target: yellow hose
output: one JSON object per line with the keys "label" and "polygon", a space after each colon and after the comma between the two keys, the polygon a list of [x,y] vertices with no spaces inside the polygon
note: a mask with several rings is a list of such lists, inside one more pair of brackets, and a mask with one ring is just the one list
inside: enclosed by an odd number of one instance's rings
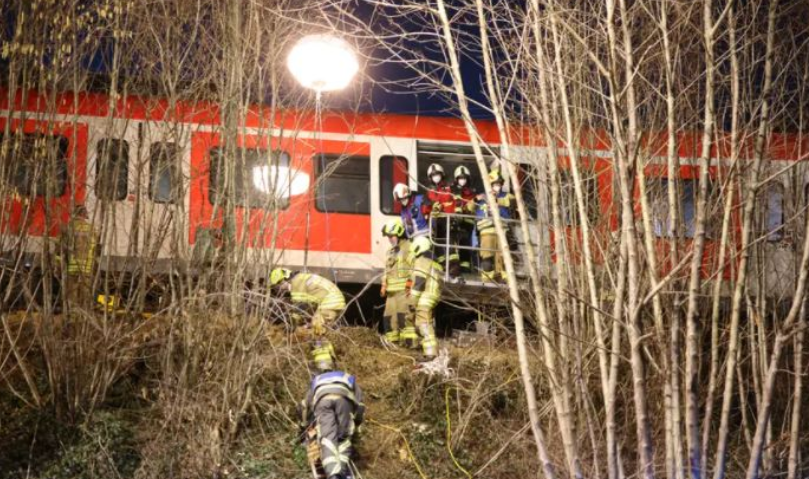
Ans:
{"label": "yellow hose", "polygon": [[412,451],[405,435],[401,430],[396,428],[379,422],[369,418],[368,417],[367,421],[381,427],[392,431],[397,433],[401,436],[404,441],[408,454],[414,465],[421,479],[428,479],[424,473],[420,467]]}
{"label": "yellow hose", "polygon": [[451,423],[449,401],[449,393],[451,388],[447,388],[445,391],[446,419],[447,426],[446,437],[447,448],[451,458],[456,467],[470,479],[473,477],[471,473],[461,466],[455,457],[451,445]]}

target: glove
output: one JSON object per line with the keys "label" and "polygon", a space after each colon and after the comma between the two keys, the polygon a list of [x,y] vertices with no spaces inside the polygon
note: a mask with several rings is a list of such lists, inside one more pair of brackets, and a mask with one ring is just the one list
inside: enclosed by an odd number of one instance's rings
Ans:
{"label": "glove", "polygon": [[326,332],[326,329],[324,324],[322,320],[315,320],[312,324],[312,329],[314,336],[318,337],[320,336],[324,336]]}
{"label": "glove", "polygon": [[432,210],[437,213],[442,211],[442,204],[437,202],[432,205]]}
{"label": "glove", "polygon": [[383,284],[380,290],[380,296],[384,298],[385,296],[386,298],[386,292],[387,294],[386,288],[387,290],[386,285]]}
{"label": "glove", "polygon": [[409,278],[406,282],[405,287],[405,294],[408,299],[411,295],[411,292],[413,284],[413,281],[410,279]]}

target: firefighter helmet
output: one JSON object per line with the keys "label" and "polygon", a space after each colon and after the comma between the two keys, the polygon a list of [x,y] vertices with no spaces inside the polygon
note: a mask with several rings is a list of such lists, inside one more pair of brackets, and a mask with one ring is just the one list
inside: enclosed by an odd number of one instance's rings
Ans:
{"label": "firefighter helmet", "polygon": [[284,268],[276,268],[271,271],[270,276],[270,282],[271,286],[275,286],[286,280],[290,278],[292,273],[291,270]]}
{"label": "firefighter helmet", "polygon": [[494,169],[492,170],[491,170],[488,176],[490,184],[494,185],[492,184],[498,183],[502,185],[504,182],[504,178],[503,178],[499,169]]}
{"label": "firefighter helmet", "polygon": [[402,183],[397,183],[393,189],[393,194],[394,200],[400,200],[409,197],[411,194],[410,188],[406,184]]}
{"label": "firefighter helmet", "polygon": [[431,177],[435,174],[439,174],[443,176],[445,176],[444,168],[439,164],[438,163],[434,163],[430,165],[429,166],[427,172],[427,176]]}
{"label": "firefighter helmet", "polygon": [[426,252],[431,250],[432,244],[429,238],[425,236],[420,236],[414,239],[411,247],[412,251],[415,256],[419,256]]}
{"label": "firefighter helmet", "polygon": [[404,226],[400,218],[390,219],[383,227],[382,232],[384,236],[388,236],[403,237],[405,233]]}
{"label": "firefighter helmet", "polygon": [[454,171],[454,177],[456,180],[461,177],[464,177],[469,178],[471,175],[470,170],[465,166],[460,166],[456,167]]}

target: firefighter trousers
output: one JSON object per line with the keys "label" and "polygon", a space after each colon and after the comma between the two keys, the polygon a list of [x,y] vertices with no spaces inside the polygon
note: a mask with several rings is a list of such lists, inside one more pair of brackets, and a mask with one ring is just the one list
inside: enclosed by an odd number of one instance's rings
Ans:
{"label": "firefighter trousers", "polygon": [[493,228],[489,233],[488,231],[480,233],[480,259],[481,257],[480,266],[482,279],[486,281],[494,281],[503,277],[504,266],[502,253],[499,248],[499,244],[497,236]]}
{"label": "firefighter trousers", "polygon": [[321,460],[323,468],[328,478],[335,476],[343,478],[350,474],[349,462],[352,451],[351,439],[354,432],[354,405],[348,398],[335,394],[329,394],[319,400],[314,409],[314,413],[317,426],[318,438],[321,449]]}
{"label": "firefighter trousers", "polygon": [[408,299],[404,291],[388,292],[383,315],[383,327],[386,340],[393,344],[404,343],[408,346],[412,346],[417,337],[416,331],[413,323],[413,319],[409,313],[408,303]]}

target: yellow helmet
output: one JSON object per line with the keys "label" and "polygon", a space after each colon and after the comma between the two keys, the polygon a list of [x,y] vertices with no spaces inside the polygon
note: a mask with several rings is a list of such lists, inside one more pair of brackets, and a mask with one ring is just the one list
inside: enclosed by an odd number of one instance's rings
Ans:
{"label": "yellow helmet", "polygon": [[405,229],[403,224],[400,218],[390,219],[383,227],[382,232],[384,236],[388,236],[403,237],[405,233]]}
{"label": "yellow helmet", "polygon": [[489,174],[488,176],[490,184],[500,183],[500,184],[504,183],[504,180],[502,176],[499,168],[497,169],[492,169]]}
{"label": "yellow helmet", "polygon": [[426,252],[430,251],[432,248],[432,244],[429,238],[425,236],[419,236],[412,241],[411,248],[412,253],[416,256],[419,256]]}
{"label": "yellow helmet", "polygon": [[270,276],[270,282],[271,286],[275,286],[284,281],[290,278],[291,274],[292,274],[291,270],[284,268],[276,268],[271,271]]}

